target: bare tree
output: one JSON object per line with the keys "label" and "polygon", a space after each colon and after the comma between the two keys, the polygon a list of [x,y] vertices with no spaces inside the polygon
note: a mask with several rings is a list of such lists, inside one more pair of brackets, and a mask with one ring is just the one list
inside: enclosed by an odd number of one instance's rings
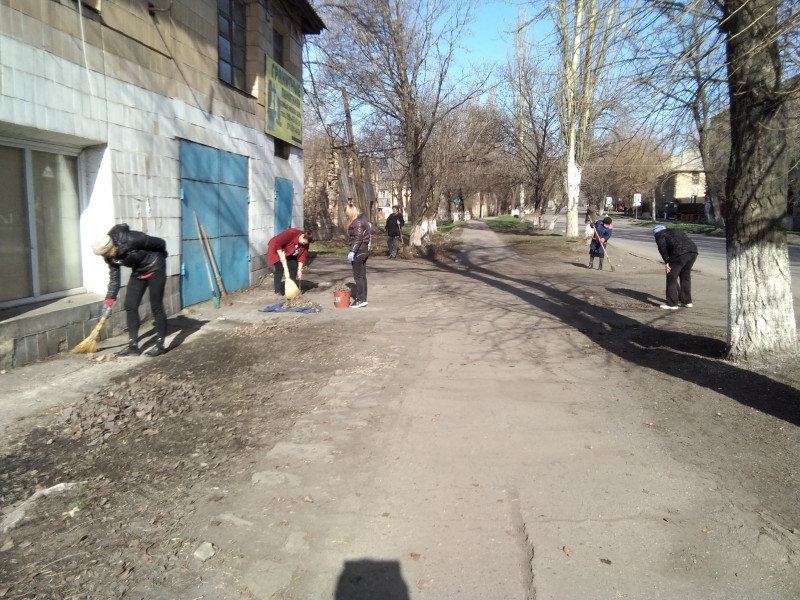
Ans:
{"label": "bare tree", "polygon": [[714,144],[712,118],[727,108],[727,90],[724,36],[718,27],[722,9],[707,0],[697,0],[687,5],[664,1],[656,2],[655,7],[659,26],[650,26],[651,34],[641,39],[641,46],[638,51],[640,71],[639,83],[654,90],[664,99],[658,110],[669,117],[676,135],[685,138],[698,150],[705,174],[706,198],[713,208],[713,217],[718,228],[724,228],[724,217],[719,200],[724,191],[724,177],[720,177],[721,167],[727,159],[727,152],[720,152],[719,144]]}
{"label": "bare tree", "polygon": [[558,116],[555,77],[544,73],[537,65],[532,46],[528,43],[523,33],[526,26],[524,16],[521,12],[515,31],[515,58],[508,64],[507,81],[512,102],[514,151],[520,163],[520,209],[524,209],[527,203],[532,213],[532,220],[537,225],[541,225],[541,217],[545,213],[548,203],[555,196],[557,165]]}
{"label": "bare tree", "polygon": [[595,125],[614,95],[609,89],[604,89],[612,80],[612,70],[610,62],[610,52],[622,38],[625,30],[621,25],[625,18],[621,13],[622,0],[552,0],[549,9],[556,31],[560,64],[558,70],[561,98],[559,105],[561,132],[564,148],[564,185],[567,204],[567,216],[566,237],[575,237],[579,236],[578,219],[578,207],[582,171],[590,154]]}
{"label": "bare tree", "polygon": [[439,199],[432,196],[433,186],[426,168],[424,151],[435,129],[450,112],[482,92],[484,83],[470,76],[454,83],[451,72],[458,41],[465,31],[474,5],[467,0],[335,0],[317,7],[330,29],[320,38],[318,50],[330,82],[347,90],[354,102],[361,103],[353,111],[368,109],[384,120],[386,127],[396,127],[411,196],[408,211],[412,224],[411,243],[418,246],[422,241],[423,223],[434,220]]}
{"label": "bare tree", "polygon": [[730,92],[731,153],[726,184],[727,211],[728,307],[728,334],[729,358],[736,360],[759,360],[776,353],[797,352],[797,338],[785,227],[788,178],[787,101],[796,90],[787,89],[783,75],[786,55],[782,53],[781,41],[792,28],[779,18],[781,4],[776,0],[725,0],[722,28],[726,35],[728,81]]}

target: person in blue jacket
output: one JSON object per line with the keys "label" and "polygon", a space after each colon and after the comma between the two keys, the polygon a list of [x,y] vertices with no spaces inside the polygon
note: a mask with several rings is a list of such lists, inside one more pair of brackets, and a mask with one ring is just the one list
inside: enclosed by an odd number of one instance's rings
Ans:
{"label": "person in blue jacket", "polygon": [[599,259],[599,269],[603,270],[603,263],[605,256],[605,246],[613,232],[612,217],[606,216],[605,218],[590,224],[590,227],[595,231],[590,246],[590,259],[588,264],[588,268],[592,269],[595,257]]}

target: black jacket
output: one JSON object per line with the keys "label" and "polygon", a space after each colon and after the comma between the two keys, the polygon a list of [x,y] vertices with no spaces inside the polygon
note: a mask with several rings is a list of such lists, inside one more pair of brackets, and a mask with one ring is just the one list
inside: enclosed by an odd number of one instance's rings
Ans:
{"label": "black jacket", "polygon": [[655,236],[655,240],[660,254],[665,263],[669,263],[672,260],[681,255],[689,253],[698,253],[698,249],[696,245],[683,230],[670,228],[658,232]]}
{"label": "black jacket", "polygon": [[401,229],[404,224],[404,220],[401,214],[397,213],[398,214],[392,213],[387,217],[385,225],[385,231],[389,237],[399,237],[401,234]]}
{"label": "black jacket", "polygon": [[366,216],[362,213],[351,223],[348,230],[349,236],[349,243],[350,251],[354,252],[356,256],[369,253],[369,249],[371,241],[371,225]]}
{"label": "black jacket", "polygon": [[165,271],[167,253],[165,240],[161,238],[150,236],[142,232],[132,231],[127,224],[119,224],[112,227],[108,234],[117,250],[116,256],[104,259],[109,266],[110,278],[106,298],[116,299],[121,285],[121,266],[132,268],[132,276],[140,278],[159,270]]}

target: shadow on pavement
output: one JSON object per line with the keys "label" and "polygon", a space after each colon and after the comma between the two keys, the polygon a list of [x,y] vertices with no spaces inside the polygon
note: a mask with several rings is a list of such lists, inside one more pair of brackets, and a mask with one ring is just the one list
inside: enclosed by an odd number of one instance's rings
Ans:
{"label": "shadow on pavement", "polygon": [[[726,345],[724,341],[709,337],[657,328],[604,307],[591,304],[547,284],[531,280],[511,277],[471,264],[465,256],[461,261],[470,267],[466,270],[439,261],[435,263],[442,269],[486,284],[518,297],[581,332],[599,346],[633,364],[678,378],[725,395],[735,401],[781,419],[796,426],[800,426],[800,390],[772,379],[761,373],[743,368],[724,360]],[[617,289],[611,291],[628,296],[649,304],[652,296],[631,290]],[[617,331],[616,335],[607,335],[609,326]]]}
{"label": "shadow on pavement", "polygon": [[351,561],[346,561],[337,583],[335,595],[335,600],[409,600],[408,588],[402,577],[399,561],[380,561],[365,559]]}

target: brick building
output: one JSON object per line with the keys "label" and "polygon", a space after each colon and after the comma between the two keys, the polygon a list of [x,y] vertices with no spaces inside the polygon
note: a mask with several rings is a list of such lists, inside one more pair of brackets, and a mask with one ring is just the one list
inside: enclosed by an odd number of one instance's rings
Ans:
{"label": "brick building", "polygon": [[[0,201],[0,367],[16,366],[68,349],[86,337],[97,319],[108,278],[107,266],[90,251],[90,243],[118,222],[166,239],[169,252],[166,303],[168,314],[212,297],[193,215],[206,229],[227,292],[254,284],[266,271],[266,241],[287,226],[303,226],[302,49],[306,35],[320,33],[324,25],[307,0],[276,3],[259,0],[0,0],[0,171],[5,189]],[[106,331],[117,334],[124,326],[120,310]]]}

